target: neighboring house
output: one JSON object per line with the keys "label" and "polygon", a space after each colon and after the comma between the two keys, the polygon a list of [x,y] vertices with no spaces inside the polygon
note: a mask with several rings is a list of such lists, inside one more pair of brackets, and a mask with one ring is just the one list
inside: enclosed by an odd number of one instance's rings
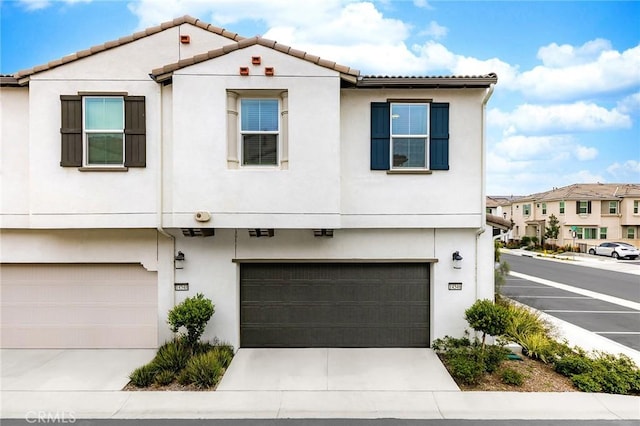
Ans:
{"label": "neighboring house", "polygon": [[215,312],[203,338],[219,337],[237,347],[427,347],[433,339],[447,335],[461,336],[465,328],[464,311],[478,298],[493,298],[492,230],[485,215],[485,107],[498,78],[493,74],[479,76],[417,77],[362,76],[358,71],[260,37],[246,38],[187,16],[2,79],[2,235],[2,347],[73,348],[155,347],[172,336],[166,323],[167,311],[187,297],[201,292],[215,303]]}
{"label": "neighboring house", "polygon": [[593,184],[575,184],[519,198],[511,203],[502,204],[503,211],[507,213],[506,217],[514,222],[512,240],[519,241],[525,236],[543,238],[552,214],[559,220],[560,231],[557,239],[548,241],[560,246],[573,245],[578,246],[585,253],[589,248],[606,241],[616,241],[625,242],[638,246],[640,242],[640,184],[613,183],[609,184],[597,183]]}

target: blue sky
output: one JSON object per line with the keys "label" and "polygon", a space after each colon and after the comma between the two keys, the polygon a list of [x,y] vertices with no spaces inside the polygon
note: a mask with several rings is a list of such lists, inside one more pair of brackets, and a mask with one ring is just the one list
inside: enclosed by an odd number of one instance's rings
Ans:
{"label": "blue sky", "polygon": [[640,2],[464,1],[389,0],[371,1],[349,0],[110,0],[0,0],[1,73],[10,74],[187,14],[246,36],[260,35],[361,70],[362,74],[389,75],[459,75],[497,73],[500,80],[487,108],[487,191],[493,195],[524,195],[574,183],[605,182],[640,183]]}

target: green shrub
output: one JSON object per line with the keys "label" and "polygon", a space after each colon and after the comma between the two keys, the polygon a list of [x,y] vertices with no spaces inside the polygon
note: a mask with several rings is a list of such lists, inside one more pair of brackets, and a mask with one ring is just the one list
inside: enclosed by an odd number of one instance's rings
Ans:
{"label": "green shrub", "polygon": [[489,300],[477,300],[472,306],[465,311],[465,318],[469,324],[473,329],[482,333],[482,348],[484,349],[485,345],[486,335],[498,336],[503,334],[507,323],[508,315],[508,311],[502,306],[496,304]]}
{"label": "green shrub", "polygon": [[214,347],[212,351],[217,358],[222,368],[226,369],[230,364],[234,356],[234,351],[232,346],[227,344],[221,344]]}
{"label": "green shrub", "polygon": [[162,386],[165,386],[171,383],[172,383],[176,376],[175,375],[174,371],[166,370],[161,370],[156,374],[155,379],[155,383]]}
{"label": "green shrub", "polygon": [[572,382],[574,386],[578,389],[583,392],[602,392],[602,386],[598,382],[598,381],[592,374],[588,373],[584,373],[572,376]]}
{"label": "green shrub", "polygon": [[440,338],[433,341],[432,345],[432,349],[437,352],[445,352],[451,349],[456,348],[463,347],[467,347],[471,346],[471,342],[468,336],[461,338],[455,338],[447,335],[443,338]]}
{"label": "green shrub", "polygon": [[552,361],[554,352],[553,353],[554,346],[550,338],[544,333],[533,333],[521,337],[519,344],[523,347],[523,353],[531,358],[540,360],[545,363]]}
{"label": "green shrub", "polygon": [[510,352],[509,350],[501,346],[497,345],[490,345],[485,348],[485,353],[483,354],[484,362],[484,370],[488,373],[492,373],[498,369],[502,362],[506,360],[507,356]]}
{"label": "green shrub", "polygon": [[215,351],[210,351],[205,353],[194,355],[189,361],[183,371],[185,377],[183,378],[184,382],[193,384],[199,388],[211,388],[218,382],[223,372],[223,367],[222,367]]}
{"label": "green shrub", "polygon": [[185,338],[190,347],[194,347],[205,329],[207,323],[215,311],[214,306],[210,299],[206,299],[203,294],[199,293],[196,296],[186,299],[169,311],[168,318],[168,322],[173,332],[177,332],[183,326],[187,331]]}
{"label": "green shrub", "polygon": [[502,371],[501,375],[501,379],[502,383],[509,385],[517,386],[521,386],[524,382],[524,378],[523,374],[511,368],[507,368]]}
{"label": "green shrub", "polygon": [[506,307],[508,314],[507,322],[505,327],[504,336],[521,345],[521,339],[525,336],[532,334],[542,333],[546,334],[548,330],[545,324],[540,318],[540,314],[524,307],[509,303]]}
{"label": "green shrub", "polygon": [[474,348],[470,347],[467,348],[461,347],[452,349],[446,352],[444,356],[446,364],[450,373],[456,382],[471,385],[476,385],[485,373],[485,362],[480,349],[477,347]]}
{"label": "green shrub", "polygon": [[154,359],[155,364],[162,370],[165,370],[177,373],[185,367],[191,355],[191,351],[183,339],[178,338],[166,343],[159,348]]}
{"label": "green shrub", "polygon": [[559,373],[567,377],[570,377],[590,371],[592,368],[592,360],[587,357],[583,354],[571,354],[557,359],[554,363],[554,370]]}
{"label": "green shrub", "polygon": [[151,385],[154,381],[157,374],[159,370],[158,366],[153,362],[149,363],[136,369],[130,374],[129,378],[132,384],[137,387],[147,387]]}

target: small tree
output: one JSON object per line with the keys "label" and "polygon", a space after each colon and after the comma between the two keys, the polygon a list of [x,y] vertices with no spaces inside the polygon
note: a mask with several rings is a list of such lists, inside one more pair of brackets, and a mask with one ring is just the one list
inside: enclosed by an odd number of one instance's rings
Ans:
{"label": "small tree", "polygon": [[186,341],[191,348],[194,348],[200,337],[204,331],[207,323],[215,311],[211,300],[205,298],[203,294],[199,293],[194,297],[186,299],[169,311],[168,318],[168,322],[173,332],[177,332],[182,327],[186,328],[187,332],[185,337]]}
{"label": "small tree", "polygon": [[551,239],[557,239],[560,229],[559,225],[559,221],[555,215],[551,214],[549,217],[549,226],[545,228],[545,237]]}
{"label": "small tree", "polygon": [[506,328],[509,313],[505,307],[496,304],[489,300],[477,300],[470,308],[465,311],[465,318],[471,327],[475,330],[482,333],[482,351],[485,347],[486,335],[498,336],[504,333]]}

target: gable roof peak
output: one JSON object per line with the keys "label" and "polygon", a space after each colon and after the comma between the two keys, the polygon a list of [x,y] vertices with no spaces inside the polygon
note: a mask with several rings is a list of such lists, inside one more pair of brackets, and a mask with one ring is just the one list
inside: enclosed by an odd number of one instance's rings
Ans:
{"label": "gable roof peak", "polygon": [[124,45],[174,27],[187,23],[229,39],[233,41],[239,41],[244,39],[244,37],[220,27],[215,26],[202,21],[189,15],[184,16],[173,19],[123,37],[100,44],[74,53],[38,66],[32,68],[19,71],[12,76],[23,84],[28,84],[28,77],[39,72],[46,71],[79,59],[96,54],[100,52]]}

